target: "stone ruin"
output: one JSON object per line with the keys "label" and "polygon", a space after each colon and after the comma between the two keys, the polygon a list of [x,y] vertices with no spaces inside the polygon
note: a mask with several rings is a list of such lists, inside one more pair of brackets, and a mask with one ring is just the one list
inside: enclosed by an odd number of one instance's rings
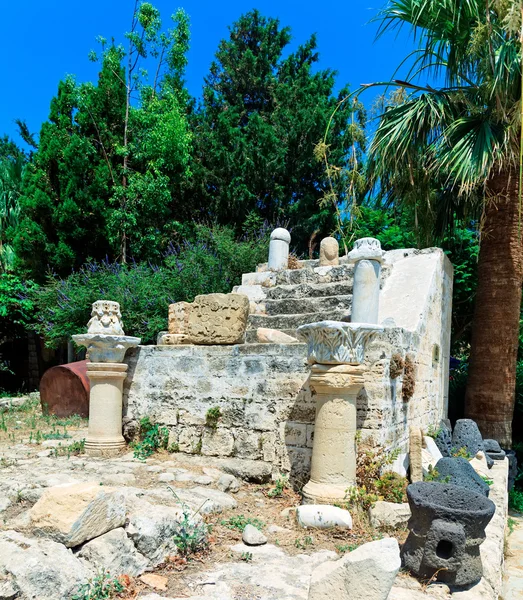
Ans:
{"label": "stone ruin", "polygon": [[[358,240],[349,256],[337,257],[337,242],[330,237],[322,242],[319,260],[302,260],[296,269],[287,269],[289,234],[280,228],[271,235],[269,262],[242,276],[242,283],[229,293],[196,297],[194,303],[177,303],[169,308],[169,332],[160,333],[157,346],[139,346],[127,352],[128,375],[124,384],[124,420],[131,425],[145,415],[170,430],[170,443],[182,452],[218,457],[233,457],[254,462],[275,473],[287,473],[304,484],[310,475],[316,405],[311,386],[308,344],[298,342],[299,327],[324,321],[372,323],[380,326],[365,346],[361,372],[362,383],[355,402],[357,431],[387,449],[401,451],[393,468],[404,476],[408,467],[409,427],[425,429],[447,416],[448,378],[453,268],[441,249],[382,251],[377,240]],[[206,416],[210,408],[221,415],[215,427],[208,427]]]}

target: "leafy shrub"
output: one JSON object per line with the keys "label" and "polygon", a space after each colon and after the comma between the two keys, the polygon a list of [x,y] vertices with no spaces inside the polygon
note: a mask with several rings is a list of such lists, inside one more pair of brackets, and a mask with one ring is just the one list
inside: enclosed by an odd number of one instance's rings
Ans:
{"label": "leafy shrub", "polygon": [[140,421],[140,426],[139,433],[140,441],[135,444],[134,449],[134,457],[143,460],[149,457],[160,448],[166,449],[168,444],[169,431],[166,427],[161,427],[157,424],[153,424],[148,417],[143,417]]}
{"label": "leafy shrub", "polygon": [[509,507],[516,512],[523,513],[523,491],[517,489],[513,489],[509,491]]}
{"label": "leafy shrub", "polygon": [[464,458],[467,460],[471,460],[473,457],[469,453],[465,447],[461,447],[459,448],[452,448],[452,452],[451,452],[453,457],[460,458],[458,457]]}
{"label": "leafy shrub", "polygon": [[64,279],[54,274],[49,275],[47,285],[26,290],[36,310],[36,320],[32,327],[44,337],[48,346],[55,347],[74,334],[85,332],[90,315],[92,303],[100,299],[114,300],[120,303],[126,334],[141,337],[143,343],[155,343],[157,332],[167,329],[168,305],[178,301],[193,301],[196,295],[217,292],[229,293],[233,286],[240,283],[242,273],[255,270],[256,265],[267,258],[268,239],[265,230],[257,237],[236,240],[232,231],[226,227],[194,225],[187,235],[187,239],[178,246],[171,245],[162,265],[129,263],[125,265],[107,262],[90,262]]}
{"label": "leafy shrub", "polygon": [[391,465],[398,456],[399,451],[387,452],[382,447],[372,447],[370,440],[358,447],[356,479],[358,485],[348,490],[348,500],[366,510],[374,503],[379,500],[400,503],[406,501],[406,495],[407,479],[393,472],[384,470],[385,467]]}
{"label": "leafy shrub", "polygon": [[209,544],[208,539],[208,526],[203,522],[195,520],[188,510],[184,508],[183,515],[183,519],[175,525],[175,532],[173,536],[173,540],[181,556],[186,557],[202,552],[208,549]]}
{"label": "leafy shrub", "polygon": [[105,600],[113,598],[118,594],[125,591],[124,587],[116,577],[111,577],[108,572],[102,571],[96,577],[80,587],[77,593],[72,598],[72,600]]}

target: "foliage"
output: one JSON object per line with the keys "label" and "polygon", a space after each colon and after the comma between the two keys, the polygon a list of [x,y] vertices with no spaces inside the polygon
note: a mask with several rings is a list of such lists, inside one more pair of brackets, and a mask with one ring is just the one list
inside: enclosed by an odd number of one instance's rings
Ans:
{"label": "foliage", "polygon": [[206,413],[206,426],[216,430],[218,422],[222,415],[220,407],[216,406],[208,409]]}
{"label": "foliage", "polygon": [[125,265],[105,261],[88,263],[64,279],[55,273],[49,276],[47,285],[36,289],[30,297],[35,306],[37,317],[34,329],[45,338],[47,345],[55,347],[72,335],[83,332],[90,317],[90,308],[92,303],[102,298],[110,299],[120,303],[126,334],[140,337],[143,343],[155,343],[157,332],[167,329],[168,304],[183,300],[192,301],[196,295],[214,292],[230,292],[233,286],[240,283],[242,273],[255,270],[256,264],[266,257],[268,243],[265,231],[255,238],[245,238],[237,242],[230,228],[196,226],[187,231],[185,241],[177,248],[172,247],[162,266],[135,262]]}
{"label": "foliage", "polygon": [[252,525],[260,530],[264,528],[265,524],[263,521],[257,518],[245,517],[242,513],[241,515],[233,516],[226,520],[222,520],[220,524],[232,530],[236,530],[242,532],[248,524]]}
{"label": "foliage", "polygon": [[102,571],[87,583],[81,586],[78,592],[72,596],[72,600],[105,600],[117,597],[121,593],[125,591],[124,587],[116,577],[112,577],[108,572]]}
{"label": "foliage", "polygon": [[460,458],[465,458],[466,460],[470,460],[473,458],[469,453],[466,448],[467,447],[461,447],[459,448],[452,448],[452,452],[451,453],[453,457]]}
{"label": "foliage", "polygon": [[430,424],[426,432],[426,435],[434,439],[438,437],[440,435],[441,431],[441,427]]}
{"label": "foliage", "polygon": [[[21,219],[14,242],[17,255],[36,277],[41,277],[48,265],[61,275],[91,259],[100,260],[108,256],[126,263],[131,255],[136,259],[158,259],[168,244],[172,219],[176,212],[171,193],[174,182],[187,173],[190,135],[185,114],[186,94],[182,87],[182,76],[188,44],[188,20],[183,10],[173,15],[174,27],[163,32],[159,12],[149,3],[136,3],[132,21],[132,30],[126,36],[128,47],[109,45],[104,38],[99,38],[102,50],[100,56],[101,68],[97,84],[77,84],[72,76],[59,83],[57,96],[51,102],[49,120],[42,125],[38,150],[27,170],[20,199]],[[147,85],[147,74],[139,63],[147,57],[156,62],[154,84]],[[133,95],[139,96],[138,105],[130,103]],[[91,53],[90,60],[98,60],[96,53]]]}
{"label": "foliage", "polygon": [[[335,227],[333,206],[330,201],[319,203],[330,190],[323,164],[315,157],[314,148],[324,133],[329,119],[339,100],[349,92],[344,88],[334,97],[335,73],[329,69],[319,70],[316,36],[311,38],[285,57],[291,38],[289,27],[281,27],[277,19],[263,17],[256,9],[242,16],[231,26],[229,38],[221,41],[205,82],[202,102],[191,117],[191,127],[193,132],[192,177],[181,186],[183,195],[191,202],[198,197],[201,214],[213,214],[220,223],[229,223],[242,232],[254,221],[286,224],[292,228],[293,243],[303,252],[311,235],[316,231],[327,236]],[[359,172],[365,145],[364,127],[365,115],[362,106],[345,103],[334,115],[326,143],[333,168]],[[347,176],[337,177],[334,186],[342,203],[346,197]],[[355,147],[360,166],[350,163],[351,152]]]}
{"label": "foliage", "polygon": [[509,491],[509,507],[513,510],[519,513],[523,513],[523,491],[517,489],[513,489]]}
{"label": "foliage", "polygon": [[175,544],[179,552],[182,557],[188,557],[195,554],[200,553],[208,549],[209,544],[208,539],[208,530],[207,526],[204,522],[196,520],[195,516],[191,516],[186,508],[183,513],[183,518],[175,524],[175,531],[173,538]]}
{"label": "foliage", "polygon": [[85,447],[86,439],[81,439],[83,440],[76,441],[66,446],[62,446],[61,442],[55,447],[51,449],[51,456],[57,457],[64,456],[68,458],[71,456],[77,456],[85,453]]}
{"label": "foliage", "polygon": [[267,496],[271,498],[278,498],[282,497],[285,489],[289,487],[289,480],[287,476],[281,476],[276,480],[275,487],[267,491]]}
{"label": "foliage", "polygon": [[250,552],[245,551],[247,552],[241,552],[240,560],[244,562],[252,562],[253,554]]}
{"label": "foliage", "polygon": [[423,476],[424,481],[436,481],[442,483],[449,483],[451,479],[450,475],[446,475],[445,477],[441,478],[440,474],[436,468],[429,464],[427,474]]}
{"label": "foliage", "polygon": [[33,321],[35,308],[34,301],[34,295],[39,289],[37,285],[30,280],[26,280],[16,275],[9,273],[0,273],[0,339],[11,338],[24,335],[26,330]]}
{"label": "foliage", "polygon": [[358,485],[348,490],[348,499],[350,503],[355,504],[366,510],[376,501],[381,500],[400,503],[405,501],[407,482],[406,478],[384,469],[392,464],[398,455],[398,451],[392,452],[386,452],[383,448],[372,446],[372,441],[367,441],[358,445],[356,479]]}
{"label": "foliage", "polygon": [[160,448],[166,449],[168,444],[169,432],[167,428],[161,427],[157,424],[153,424],[148,417],[142,417],[140,421],[139,434],[140,441],[135,444],[134,449],[134,457],[143,460],[149,457]]}

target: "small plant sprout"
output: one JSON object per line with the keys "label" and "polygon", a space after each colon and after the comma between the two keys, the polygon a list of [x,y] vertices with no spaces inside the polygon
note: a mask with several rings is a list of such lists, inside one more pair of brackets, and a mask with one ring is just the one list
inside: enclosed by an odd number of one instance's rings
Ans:
{"label": "small plant sprout", "polygon": [[173,536],[173,540],[181,556],[185,558],[207,551],[209,547],[208,535],[209,529],[198,514],[208,500],[205,500],[195,513],[183,502],[172,488],[168,486],[168,488],[180,504],[183,512],[183,517],[179,522],[175,524],[175,532]]}
{"label": "small plant sprout", "polygon": [[241,560],[245,562],[251,562],[253,558],[253,554],[251,552],[245,551],[247,552],[242,552],[240,559]]}
{"label": "small plant sprout", "polygon": [[267,493],[267,496],[271,498],[281,498],[283,495],[285,489],[289,487],[288,476],[282,476],[277,479],[275,483],[275,487],[270,489]]}
{"label": "small plant sprout", "polygon": [[206,426],[210,428],[215,430],[222,415],[221,410],[219,406],[214,406],[216,407],[209,408],[206,413]]}

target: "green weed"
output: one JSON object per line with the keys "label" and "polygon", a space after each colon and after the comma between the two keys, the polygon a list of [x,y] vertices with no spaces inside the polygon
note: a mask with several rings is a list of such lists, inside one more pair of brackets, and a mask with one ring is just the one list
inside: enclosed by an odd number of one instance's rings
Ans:
{"label": "green weed", "polygon": [[206,426],[213,429],[216,429],[219,421],[222,415],[221,410],[219,406],[214,406],[216,407],[209,408],[206,413]]}
{"label": "green weed", "polygon": [[236,530],[242,532],[248,524],[252,525],[260,530],[265,527],[265,523],[261,520],[257,518],[245,517],[243,514],[228,518],[227,520],[223,520],[219,523],[227,528],[232,530]]}
{"label": "green weed", "polygon": [[102,571],[96,577],[80,587],[77,593],[72,598],[72,600],[107,600],[115,597],[115,595],[125,591],[124,587],[116,577],[111,577],[108,572]]}

